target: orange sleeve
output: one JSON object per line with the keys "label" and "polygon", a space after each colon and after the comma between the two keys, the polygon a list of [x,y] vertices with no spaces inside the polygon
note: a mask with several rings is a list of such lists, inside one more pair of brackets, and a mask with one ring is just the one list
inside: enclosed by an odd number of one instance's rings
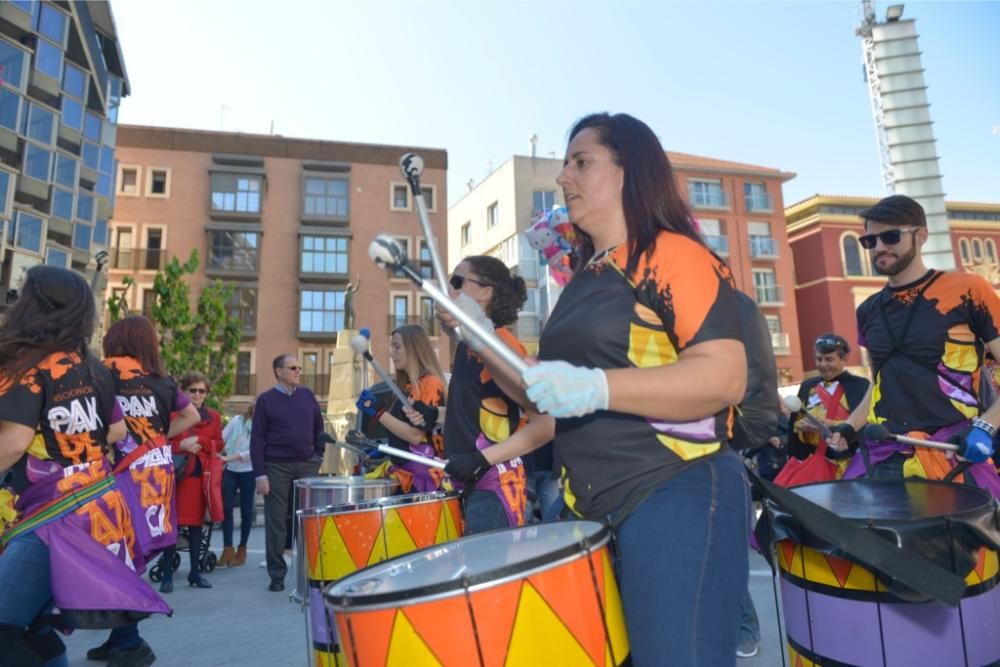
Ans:
{"label": "orange sleeve", "polygon": [[[516,352],[520,357],[524,358],[528,356],[527,351],[518,339],[506,328],[506,327],[496,328],[496,334],[505,344]],[[483,369],[480,374],[480,380],[482,384],[485,384],[493,378],[484,364]]]}

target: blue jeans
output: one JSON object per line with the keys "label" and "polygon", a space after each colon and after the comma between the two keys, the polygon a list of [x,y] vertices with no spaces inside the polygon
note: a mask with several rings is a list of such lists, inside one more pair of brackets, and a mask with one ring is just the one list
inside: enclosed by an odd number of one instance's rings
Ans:
{"label": "blue jeans", "polygon": [[497,529],[510,527],[506,512],[499,498],[496,494],[490,491],[473,490],[464,501],[463,507],[465,526],[464,535],[470,535]]}
{"label": "blue jeans", "polygon": [[659,486],[622,524],[616,534],[619,580],[634,664],[638,667],[668,663],[672,666],[735,665],[742,603],[748,584],[748,534],[749,488],[742,462],[737,456],[719,455],[694,465]]}
{"label": "blue jeans", "polygon": [[538,509],[542,522],[557,521],[564,507],[561,489],[559,485],[559,474],[549,470],[537,470],[527,476],[528,498],[534,497],[534,501],[529,503],[526,513],[526,520],[531,521],[536,507]]}
{"label": "blue jeans", "polygon": [[[49,556],[49,549],[41,539],[32,532],[12,541],[0,557],[0,626],[9,626],[25,628],[32,624],[39,615],[48,612],[52,602],[52,595]],[[68,658],[64,652],[44,663],[46,667],[63,667],[68,664]],[[36,628],[31,631],[38,636],[54,631],[50,628]],[[4,648],[0,645],[0,656],[4,655]]]}
{"label": "blue jeans", "polygon": [[754,642],[756,643],[760,641],[761,636],[758,616],[751,596],[748,589],[741,604],[741,616],[739,638],[739,643]]}
{"label": "blue jeans", "polygon": [[254,505],[256,484],[253,471],[241,472],[234,472],[227,469],[223,472],[222,489],[224,509],[223,532],[223,540],[224,546],[233,547],[234,509],[238,490],[240,501],[240,539],[239,546],[247,546],[254,518]]}

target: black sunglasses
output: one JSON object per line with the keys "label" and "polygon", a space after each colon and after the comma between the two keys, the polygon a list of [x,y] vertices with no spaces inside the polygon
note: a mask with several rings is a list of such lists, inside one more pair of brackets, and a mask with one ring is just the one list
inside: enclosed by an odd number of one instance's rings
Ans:
{"label": "black sunglasses", "polygon": [[299,366],[285,366],[284,369],[294,371],[301,371],[303,367]]}
{"label": "black sunglasses", "polygon": [[866,249],[873,249],[879,240],[886,246],[899,244],[903,232],[917,231],[920,228],[914,227],[908,227],[906,228],[898,228],[892,229],[876,234],[871,234],[860,236],[858,240],[861,246]]}
{"label": "black sunglasses", "polygon": [[202,388],[189,388],[187,393],[198,394],[207,394],[208,389]]}
{"label": "black sunglasses", "polygon": [[482,287],[490,287],[488,283],[469,277],[455,274],[450,277],[449,283],[455,290],[461,290],[465,281],[467,280]]}

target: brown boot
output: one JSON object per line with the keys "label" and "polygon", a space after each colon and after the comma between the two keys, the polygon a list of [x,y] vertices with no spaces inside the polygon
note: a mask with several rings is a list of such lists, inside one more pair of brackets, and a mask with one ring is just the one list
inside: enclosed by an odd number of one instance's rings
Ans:
{"label": "brown boot", "polygon": [[232,559],[229,566],[241,566],[245,565],[247,553],[246,550],[246,546],[239,546]]}
{"label": "brown boot", "polygon": [[234,558],[234,551],[231,546],[227,546],[223,549],[222,553],[217,562],[217,566],[227,566],[231,564]]}

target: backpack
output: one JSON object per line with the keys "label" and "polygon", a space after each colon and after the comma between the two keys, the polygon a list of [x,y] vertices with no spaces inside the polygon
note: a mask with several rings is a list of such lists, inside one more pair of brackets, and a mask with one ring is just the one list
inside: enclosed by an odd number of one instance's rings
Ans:
{"label": "backpack", "polygon": [[731,445],[735,450],[746,453],[767,444],[768,439],[778,433],[781,410],[777,387],[777,371],[769,328],[755,301],[744,292],[736,290],[741,323],[741,334],[745,348],[747,367],[747,379],[745,395],[737,407]]}

